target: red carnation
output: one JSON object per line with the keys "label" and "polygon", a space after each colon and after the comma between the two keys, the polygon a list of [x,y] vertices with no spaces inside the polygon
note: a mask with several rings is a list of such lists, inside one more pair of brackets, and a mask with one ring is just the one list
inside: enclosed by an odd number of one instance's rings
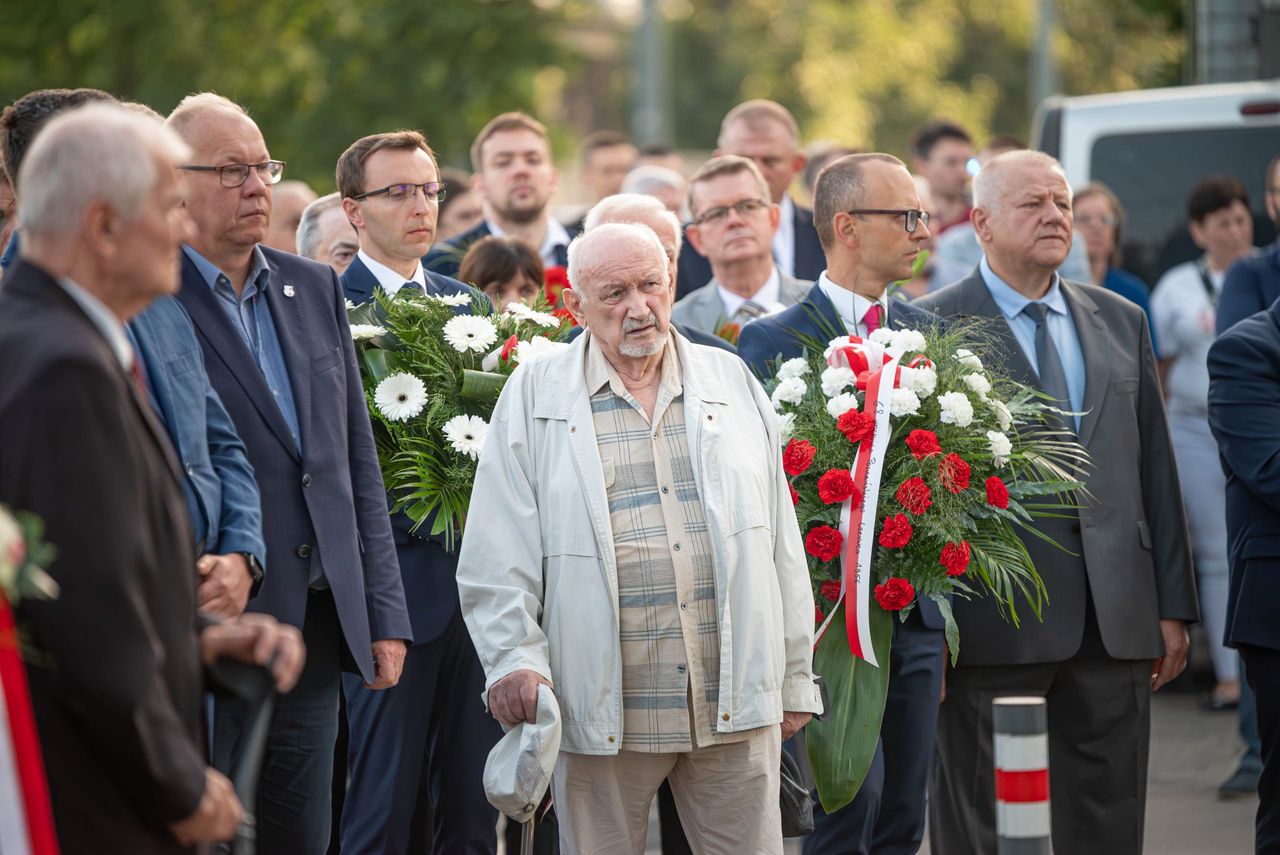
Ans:
{"label": "red carnation", "polygon": [[815,626],[821,624],[824,619],[821,609],[815,605]]}
{"label": "red carnation", "polygon": [[840,416],[837,421],[837,427],[851,443],[857,444],[866,438],[870,438],[874,430],[875,418],[873,414],[851,409]]}
{"label": "red carnation", "polygon": [[931,506],[931,490],[920,477],[911,477],[902,483],[896,492],[895,497],[900,504],[913,515],[920,516]]}
{"label": "red carnation", "polygon": [[852,498],[860,502],[861,497],[848,470],[834,468],[829,470],[820,477],[817,484],[820,498],[825,504],[832,504],[839,503]]}
{"label": "red carnation", "polygon": [[562,308],[563,304],[562,296],[564,290],[571,287],[568,277],[567,270],[564,266],[556,266],[546,267],[545,276],[544,294],[551,307]]}
{"label": "red carnation", "polygon": [[958,543],[950,542],[946,543],[941,552],[939,563],[945,567],[948,575],[953,577],[963,575],[970,561],[971,549],[967,541],[962,540]]}
{"label": "red carnation", "polygon": [[907,517],[901,514],[886,518],[879,539],[880,546],[890,549],[900,549],[906,546],[910,541],[913,531],[912,527]]}
{"label": "red carnation", "polygon": [[916,429],[911,431],[905,441],[914,457],[919,460],[942,451],[935,433],[927,430]]}
{"label": "red carnation", "polygon": [[1003,509],[1007,509],[1009,504],[1009,493],[1007,487],[999,477],[995,476],[991,476],[985,482],[987,501],[989,505]]}
{"label": "red carnation", "polygon": [[807,552],[822,561],[830,561],[839,555],[843,539],[839,531],[829,526],[822,525],[811,529],[805,537],[805,547]]}
{"label": "red carnation", "polygon": [[519,341],[518,336],[513,334],[504,344],[500,352],[500,359],[504,362],[508,361],[511,355],[517,348]]}
{"label": "red carnation", "polygon": [[816,453],[816,449],[809,441],[791,439],[784,450],[783,455],[784,471],[790,476],[796,476],[801,474],[809,468]]}
{"label": "red carnation", "polygon": [[887,611],[898,611],[910,604],[915,596],[915,591],[910,582],[903,578],[891,577],[882,584],[877,585],[874,590],[875,598],[880,607]]}
{"label": "red carnation", "polygon": [[968,488],[971,474],[970,466],[958,454],[952,453],[946,455],[939,464],[939,476],[943,484],[950,492],[958,494]]}
{"label": "red carnation", "polygon": [[820,592],[821,596],[829,601],[834,603],[838,601],[840,593],[840,582],[837,580],[828,580],[823,582],[820,588]]}
{"label": "red carnation", "polygon": [[799,495],[795,489],[792,485],[788,483],[788,487],[791,499],[793,506],[798,505],[799,499]]}

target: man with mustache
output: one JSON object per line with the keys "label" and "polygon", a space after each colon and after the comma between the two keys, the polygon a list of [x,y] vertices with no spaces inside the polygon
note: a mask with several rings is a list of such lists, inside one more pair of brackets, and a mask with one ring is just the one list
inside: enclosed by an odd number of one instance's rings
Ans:
{"label": "man with mustache", "polygon": [[472,244],[488,235],[515,237],[538,253],[546,267],[567,265],[567,247],[573,235],[549,213],[549,203],[558,186],[559,175],[552,161],[548,134],[544,125],[526,114],[513,112],[496,116],[481,131],[472,145],[473,185],[484,201],[484,219],[478,226],[436,247],[423,259],[427,270],[449,276],[456,276],[462,259]]}
{"label": "man with mustache", "polygon": [[1062,279],[1057,272],[1072,242],[1072,194],[1060,164],[1044,153],[1023,150],[1000,155],[984,165],[974,182],[973,224],[985,258],[968,277],[917,302],[947,318],[984,319],[991,361],[1001,356],[1003,373],[1044,393],[1064,411],[1052,427],[1083,445],[1090,455],[1078,508],[1066,506],[1034,523],[1043,538],[1024,536],[1025,545],[1048,592],[1041,621],[1023,609],[1020,629],[999,615],[992,598],[954,599],[961,641],[957,666],[948,670],[937,730],[938,760],[931,789],[931,845],[941,855],[977,855],[997,850],[991,699],[1007,695],[1042,695],[1047,703],[1049,781],[1054,852],[1131,854],[1142,852],[1152,694],[1184,670],[1188,646],[1187,625],[1199,619],[1189,539],[1146,315],[1138,306],[1111,291]]}

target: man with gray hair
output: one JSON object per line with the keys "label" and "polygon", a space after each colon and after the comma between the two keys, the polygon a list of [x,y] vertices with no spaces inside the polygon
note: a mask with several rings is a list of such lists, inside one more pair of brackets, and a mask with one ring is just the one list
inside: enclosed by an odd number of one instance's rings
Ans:
{"label": "man with gray hair", "polygon": [[340,193],[336,191],[319,198],[308,205],[299,221],[296,238],[299,255],[331,266],[340,275],[347,269],[359,250],[358,235],[342,208]]}
{"label": "man with gray hair", "polygon": [[672,169],[654,164],[643,164],[632,169],[625,177],[622,185],[621,194],[639,194],[651,196],[659,200],[671,213],[679,218],[687,217],[686,197],[687,193],[687,182],[682,174]]}
{"label": "man with gray hair", "polygon": [[1079,508],[1064,505],[1056,516],[1035,520],[1040,537],[1023,538],[1047,592],[1043,621],[1023,620],[1020,629],[1000,617],[992,598],[955,599],[954,612],[963,640],[957,665],[948,671],[938,727],[938,763],[932,784],[930,828],[935,852],[985,854],[997,850],[991,699],[1000,695],[1039,695],[1047,701],[1052,842],[1055,852],[1131,853],[1142,852],[1152,694],[1185,668],[1188,644],[1187,625],[1199,619],[1187,528],[1146,315],[1138,306],[1106,289],[1064,280],[1057,272],[1072,243],[1072,194],[1059,162],[1038,151],[1013,151],[990,160],[975,177],[972,223],[985,255],[972,275],[917,302],[943,316],[981,318],[1004,356],[1001,372],[1053,398],[1063,412],[1053,428],[1083,445],[1091,459]]}
{"label": "man with gray hair", "polygon": [[588,230],[570,246],[568,307],[587,331],[570,345],[522,366],[509,380],[495,408],[472,494],[471,518],[503,520],[505,537],[465,539],[457,572],[463,613],[486,672],[485,699],[491,712],[508,727],[534,718],[539,684],[551,687],[560,706],[563,736],[553,784],[564,852],[643,853],[649,805],[664,778],[670,778],[686,830],[698,851],[782,853],[779,801],[779,745],[822,708],[811,667],[812,601],[803,549],[780,458],[777,421],[767,396],[737,358],[689,342],[669,328],[671,296],[664,250],[651,230],[635,224],[604,224]]}
{"label": "man with gray hair", "polygon": [[273,201],[271,219],[264,245],[286,252],[297,253],[296,235],[302,216],[307,206],[317,198],[317,194],[306,182],[299,180],[286,180],[280,182],[273,191]]}
{"label": "man with gray hair", "polygon": [[195,545],[180,484],[181,472],[163,427],[152,414],[143,372],[123,325],[158,297],[174,293],[179,245],[190,225],[180,205],[176,164],[187,158],[187,147],[159,123],[116,106],[89,105],[52,118],[25,153],[20,173],[23,249],[0,294],[0,476],[0,503],[37,514],[58,557],[48,571],[60,587],[54,600],[22,600],[17,615],[37,652],[25,662],[61,852],[187,853],[192,845],[230,839],[243,812],[227,778],[205,765],[201,732],[201,663],[225,656],[271,666],[282,692],[294,686],[304,656],[298,632],[262,615],[227,624],[197,613]]}

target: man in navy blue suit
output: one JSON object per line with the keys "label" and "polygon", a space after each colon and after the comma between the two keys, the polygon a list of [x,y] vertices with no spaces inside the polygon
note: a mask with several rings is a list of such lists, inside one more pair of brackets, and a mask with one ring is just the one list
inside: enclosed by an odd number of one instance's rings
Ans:
{"label": "man in navy blue suit", "polygon": [[[261,494],[269,573],[248,608],[302,628],[308,662],[296,688],[279,702],[268,738],[259,790],[258,851],[320,855],[328,846],[333,744],[336,736],[341,670],[352,668],[373,688],[388,688],[398,681],[407,645],[412,638],[367,408],[338,279],[329,267],[261,246],[271,214],[271,187],[281,176],[283,163],[272,160],[258,127],[238,105],[210,92],[184,98],[166,122],[192,147],[192,161],[184,167],[183,203],[195,226],[190,243],[184,246],[180,300],[190,316],[203,350],[207,371],[246,448]],[[241,751],[241,715],[234,703],[219,703],[215,718],[214,760],[222,769],[236,766]]]}
{"label": "man in navy blue suit", "polygon": [[509,236],[521,241],[537,252],[546,267],[567,265],[567,246],[574,235],[550,215],[549,205],[558,185],[559,176],[552,160],[549,137],[543,124],[525,113],[502,113],[488,122],[473,142],[470,153],[474,174],[473,185],[483,199],[484,218],[478,226],[432,249],[423,260],[426,270],[448,276],[456,276],[468,249],[478,240],[488,235]]}
{"label": "man in navy blue suit", "polygon": [[[775,102],[757,98],[735,106],[723,119],[714,155],[730,154],[748,158],[757,164],[769,185],[771,201],[780,208],[779,224],[772,241],[772,253],[779,270],[788,277],[814,282],[825,265],[823,248],[815,228],[813,211],[795,204],[788,191],[796,176],[803,172],[807,159],[800,147],[799,126],[789,110]],[[706,257],[687,241],[681,254],[677,300],[712,281],[713,273]]]}
{"label": "man in navy blue suit", "polygon": [[1280,301],[1236,324],[1220,336],[1209,350],[1209,419],[1227,475],[1227,522],[1231,568],[1225,643],[1238,649],[1245,665],[1244,675],[1255,696],[1263,765],[1258,787],[1259,805],[1256,821],[1256,852],[1280,853],[1280,560],[1280,431]]}
{"label": "man in navy blue suit", "polygon": [[[411,844],[411,826],[416,810],[430,814],[433,828],[426,850],[442,853],[491,853],[496,851],[496,812],[486,801],[482,778],[485,757],[503,733],[481,703],[485,676],[460,613],[455,575],[458,556],[446,550],[440,538],[429,536],[430,520],[416,529],[403,511],[390,516],[414,637],[399,685],[382,693],[366,689],[354,675],[343,676],[349,726],[348,785],[342,818],[343,855],[393,855],[422,850]],[[424,137],[415,130],[369,135],[353,143],[338,160],[336,178],[345,214],[358,233],[360,250],[341,279],[346,298],[359,305],[378,293],[391,298],[407,290],[432,295],[470,294],[459,281],[425,270],[420,260],[434,240],[439,196],[444,192],[433,153]]]}
{"label": "man in navy blue suit", "polygon": [[[1217,333],[1222,333],[1239,321],[1267,308],[1280,296],[1280,238],[1272,245],[1236,262],[1230,269],[1224,282],[1217,306],[1216,321]],[[1265,173],[1264,201],[1267,213],[1280,229],[1280,153],[1270,161]]]}
{"label": "man in navy blue suit", "polygon": [[[939,323],[934,315],[888,297],[888,284],[910,278],[915,258],[929,237],[928,222],[909,173],[899,159],[883,154],[860,154],[843,157],[821,171],[815,189],[815,221],[828,264],[803,302],[744,326],[739,341],[739,354],[761,377],[773,373],[773,359],[799,357],[808,339],[824,345],[832,338],[849,334],[866,336],[879,327],[918,328]],[[806,854],[916,853],[924,836],[926,784],[932,759],[943,666],[943,621],[936,605],[926,600],[902,623],[895,621],[890,660],[890,682],[879,744],[867,779],[853,802],[831,816],[815,809],[815,832],[805,841]]]}

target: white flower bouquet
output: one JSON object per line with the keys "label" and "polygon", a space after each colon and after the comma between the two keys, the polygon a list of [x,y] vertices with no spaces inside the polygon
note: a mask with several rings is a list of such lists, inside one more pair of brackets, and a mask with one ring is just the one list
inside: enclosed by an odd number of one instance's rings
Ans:
{"label": "white flower bouquet", "polygon": [[520,365],[562,345],[571,325],[540,306],[511,303],[499,314],[477,290],[470,295],[428,296],[409,292],[389,299],[380,293],[374,301],[347,308],[350,328],[358,355],[385,484],[395,501],[394,510],[403,510],[417,526],[429,521],[431,534],[442,535],[450,549],[464,526],[476,467],[494,405],[507,377]]}

